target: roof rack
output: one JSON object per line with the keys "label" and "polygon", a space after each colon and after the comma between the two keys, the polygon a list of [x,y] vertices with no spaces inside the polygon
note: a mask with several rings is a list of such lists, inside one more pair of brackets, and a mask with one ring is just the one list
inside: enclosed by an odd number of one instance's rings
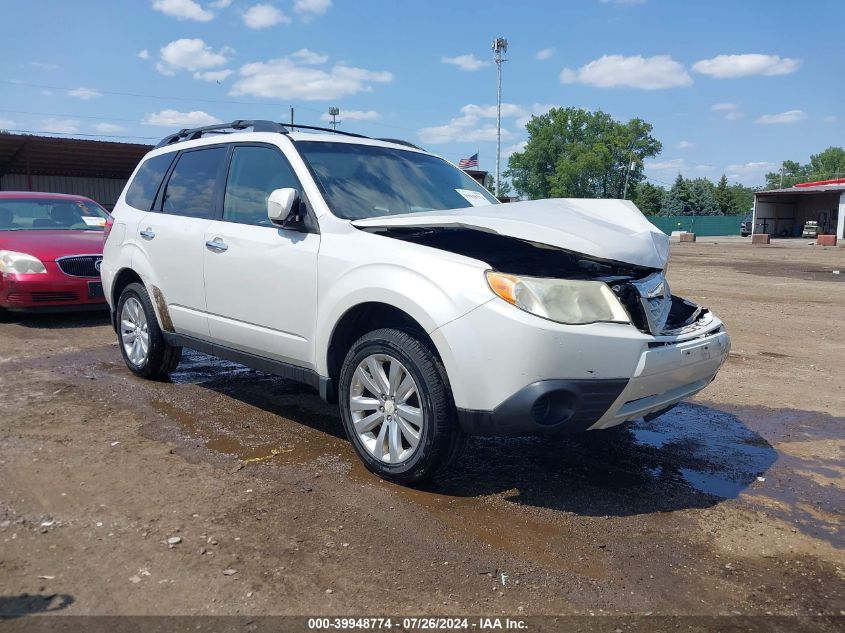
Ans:
{"label": "roof rack", "polygon": [[377,140],[401,145],[417,149],[421,151],[426,151],[417,145],[405,140],[393,138],[379,138],[375,140]]}
{"label": "roof rack", "polygon": [[335,129],[326,127],[295,124],[285,124],[292,129],[300,129],[322,131],[348,136],[360,138],[372,138],[365,135]]}
{"label": "roof rack", "polygon": [[[243,130],[251,128],[255,132],[267,132],[285,134],[289,134],[291,130],[298,129],[320,131],[358,138],[371,138],[365,135],[325,127],[299,124],[283,124],[267,120],[235,120],[231,122],[181,130],[164,138],[156,145],[156,149],[183,141],[200,139],[207,134],[227,134],[233,131]],[[404,140],[389,138],[382,138],[377,140],[394,143],[421,150],[418,146]]]}
{"label": "roof rack", "polygon": [[155,146],[158,148],[186,140],[195,140],[200,138],[207,133],[229,133],[225,130],[243,130],[251,127],[254,132],[272,132],[286,134],[290,132],[282,125],[273,121],[263,120],[236,120],[229,123],[218,124],[195,128],[187,129],[183,129],[176,133],[168,136],[163,139]]}

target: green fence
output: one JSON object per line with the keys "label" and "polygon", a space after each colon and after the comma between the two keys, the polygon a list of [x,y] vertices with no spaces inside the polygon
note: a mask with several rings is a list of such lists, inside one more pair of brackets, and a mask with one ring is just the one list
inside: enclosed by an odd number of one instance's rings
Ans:
{"label": "green fence", "polygon": [[700,236],[719,236],[738,235],[740,231],[740,225],[745,215],[729,215],[727,216],[646,216],[650,221],[666,234],[670,234],[674,231],[680,230],[692,232]]}

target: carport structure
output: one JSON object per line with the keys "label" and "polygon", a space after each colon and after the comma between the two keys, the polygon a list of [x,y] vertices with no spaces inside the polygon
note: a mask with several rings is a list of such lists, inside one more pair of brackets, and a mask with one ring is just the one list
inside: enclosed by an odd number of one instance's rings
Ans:
{"label": "carport structure", "polygon": [[790,188],[756,192],[754,202],[754,233],[762,233],[777,237],[800,237],[804,224],[809,221],[818,221],[819,234],[836,235],[838,240],[845,239],[845,179],[803,183]]}
{"label": "carport structure", "polygon": [[150,145],[4,133],[0,133],[0,191],[37,191],[83,195],[92,198],[109,209],[113,207],[130,175],[143,156],[151,149]]}

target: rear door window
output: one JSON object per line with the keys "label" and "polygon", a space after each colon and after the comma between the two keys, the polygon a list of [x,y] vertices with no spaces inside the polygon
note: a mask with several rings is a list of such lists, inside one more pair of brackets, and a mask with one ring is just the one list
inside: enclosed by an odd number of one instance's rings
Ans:
{"label": "rear door window", "polygon": [[180,155],[166,185],[161,209],[164,213],[201,218],[212,218],[214,213],[216,182],[226,155],[226,147],[214,147],[185,152]]}
{"label": "rear door window", "polygon": [[140,167],[127,192],[125,198],[126,203],[135,208],[144,211],[151,210],[156,194],[167,171],[173,159],[174,153],[167,153],[147,159]]}

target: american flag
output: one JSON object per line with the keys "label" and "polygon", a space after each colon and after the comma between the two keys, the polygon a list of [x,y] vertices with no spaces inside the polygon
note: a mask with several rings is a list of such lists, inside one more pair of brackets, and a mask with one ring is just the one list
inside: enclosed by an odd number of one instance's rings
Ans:
{"label": "american flag", "polygon": [[478,153],[477,153],[468,158],[462,159],[458,162],[458,167],[462,169],[466,169],[475,167],[477,168],[479,164],[478,161]]}

